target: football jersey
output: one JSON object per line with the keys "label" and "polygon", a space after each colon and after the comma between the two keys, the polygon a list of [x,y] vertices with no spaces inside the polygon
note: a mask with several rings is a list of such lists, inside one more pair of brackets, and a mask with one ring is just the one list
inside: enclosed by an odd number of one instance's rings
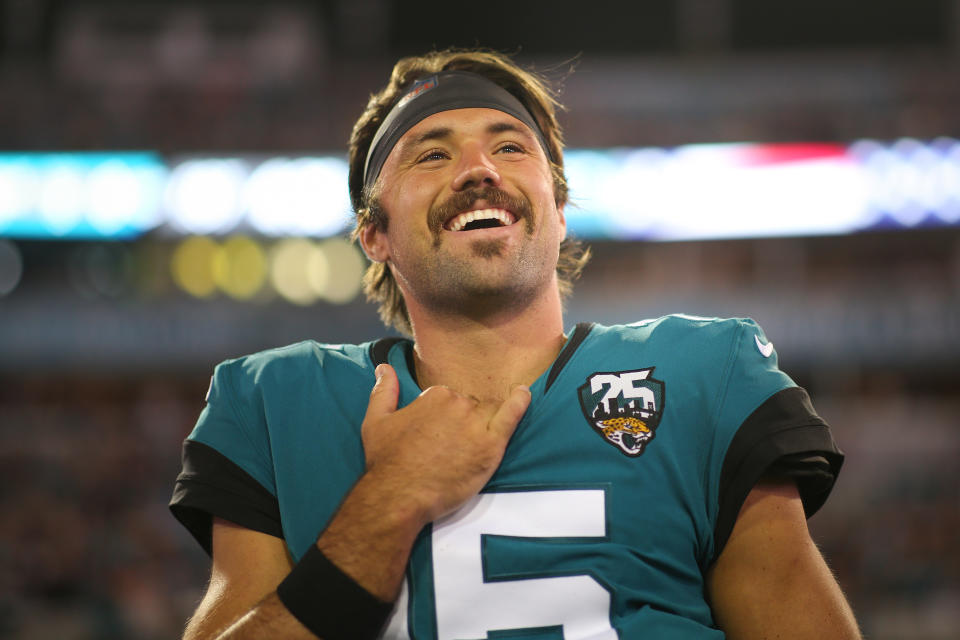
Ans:
{"label": "football jersey", "polygon": [[[721,638],[705,596],[705,574],[723,548],[746,495],[765,472],[795,477],[808,516],[822,506],[843,460],[825,422],[814,412],[806,393],[778,368],[776,351],[755,322],[741,319],[706,319],[675,315],[623,326],[577,325],[553,365],[530,386],[532,400],[508,445],[501,464],[482,491],[455,512],[423,528],[412,549],[403,588],[382,638],[423,640]],[[209,553],[212,515],[282,538],[295,561],[313,544],[366,466],[360,432],[377,363],[389,362],[400,380],[399,406],[407,405],[421,393],[412,366],[412,342],[396,338],[358,345],[325,345],[309,341],[225,362],[216,367],[204,411],[186,442],[171,508]]]}

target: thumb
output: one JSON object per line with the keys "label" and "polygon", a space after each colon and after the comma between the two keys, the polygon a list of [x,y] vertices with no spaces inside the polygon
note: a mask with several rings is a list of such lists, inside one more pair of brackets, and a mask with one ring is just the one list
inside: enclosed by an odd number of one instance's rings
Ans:
{"label": "thumb", "polygon": [[372,417],[386,415],[394,412],[397,406],[399,393],[399,382],[395,370],[388,364],[379,364],[375,370],[376,382],[371,392],[366,415],[368,419]]}
{"label": "thumb", "polygon": [[522,418],[531,401],[531,394],[527,386],[519,385],[513,389],[508,397],[498,409],[489,423],[490,429],[502,434],[505,438],[509,438]]}

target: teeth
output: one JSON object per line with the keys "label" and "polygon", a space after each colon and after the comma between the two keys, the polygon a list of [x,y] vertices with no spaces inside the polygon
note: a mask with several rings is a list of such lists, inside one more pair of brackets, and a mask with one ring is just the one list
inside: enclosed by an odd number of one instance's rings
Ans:
{"label": "teeth", "polygon": [[514,216],[508,211],[501,209],[482,209],[461,214],[453,219],[448,226],[451,231],[460,231],[468,224],[476,220],[491,219],[495,219],[501,222],[505,226],[512,225],[515,221]]}

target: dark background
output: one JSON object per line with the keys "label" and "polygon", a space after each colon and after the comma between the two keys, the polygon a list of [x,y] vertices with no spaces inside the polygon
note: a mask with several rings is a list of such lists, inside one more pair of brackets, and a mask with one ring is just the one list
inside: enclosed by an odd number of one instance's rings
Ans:
{"label": "dark background", "polygon": [[[570,147],[667,146],[704,142],[763,142],[960,138],[960,3],[955,0],[797,0],[500,1],[471,5],[434,1],[344,0],[340,2],[196,2],[0,0],[0,150],[153,150],[166,154],[340,152],[369,93],[383,84],[396,57],[437,47],[482,45],[510,52],[556,81],[568,110],[562,116]],[[0,302],[0,638],[165,638],[177,636],[203,590],[208,564],[201,551],[165,510],[182,441],[199,413],[212,366],[225,358],[310,337],[325,342],[362,341],[383,334],[373,308],[359,300],[344,306],[239,303],[223,296],[198,301],[177,290],[167,274],[173,239],[151,235],[134,241],[106,243],[13,239],[24,265],[20,284]],[[849,458],[832,497],[809,525],[871,639],[955,639],[960,629],[960,470],[960,399],[957,382],[960,359],[960,234],[952,228],[824,237],[661,243],[594,243],[596,257],[568,306],[567,321],[626,322],[670,312],[755,317],[778,347],[783,368],[808,389]]]}

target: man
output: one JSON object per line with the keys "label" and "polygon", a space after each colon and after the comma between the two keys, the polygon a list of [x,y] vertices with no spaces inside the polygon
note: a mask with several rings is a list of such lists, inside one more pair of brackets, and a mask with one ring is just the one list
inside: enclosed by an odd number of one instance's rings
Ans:
{"label": "man", "polygon": [[186,631],[185,638],[413,638],[420,639],[849,638],[859,637],[851,611],[807,532],[805,517],[826,499],[842,460],[826,425],[813,411],[806,394],[778,370],[772,345],[753,322],[672,316],[615,328],[584,324],[564,335],[561,301],[586,258],[565,236],[562,142],[553,100],[539,79],[499,55],[483,52],[445,52],[401,60],[387,88],[372,97],[351,138],[349,187],[357,216],[356,236],[372,263],[365,284],[385,320],[415,338],[336,346],[307,342],[223,363],[217,368],[201,419],[187,441],[171,509],[212,555],[211,583]]}

